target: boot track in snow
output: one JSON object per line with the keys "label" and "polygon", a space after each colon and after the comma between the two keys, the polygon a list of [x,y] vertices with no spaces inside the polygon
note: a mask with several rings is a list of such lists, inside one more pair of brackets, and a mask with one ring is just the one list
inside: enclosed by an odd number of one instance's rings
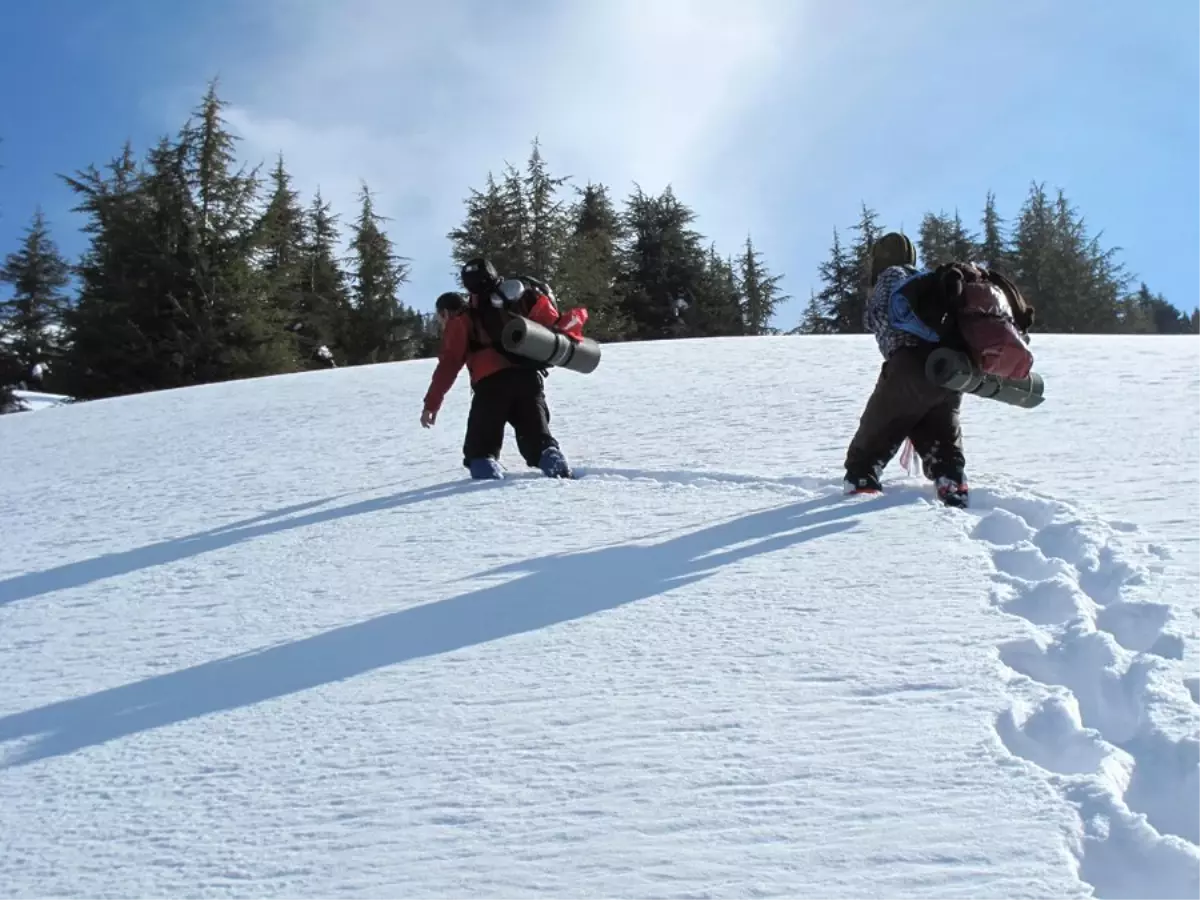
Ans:
{"label": "boot track in snow", "polygon": [[973,491],[973,507],[965,524],[970,536],[988,546],[995,570],[992,602],[1004,613],[1027,621],[1032,636],[1003,643],[997,653],[1014,694],[1013,704],[995,722],[997,736],[1011,755],[1039,767],[1056,790],[1079,811],[1081,828],[1073,843],[1081,878],[1093,886],[1097,897],[1196,897],[1200,891],[1200,812],[1195,801],[1200,784],[1200,744],[1196,732],[1196,681],[1180,678],[1172,663],[1183,656],[1183,640],[1169,630],[1171,607],[1162,603],[1129,599],[1130,590],[1147,586],[1149,567],[1132,561],[1132,552],[1117,548],[1118,533],[1130,528],[1088,519],[1059,501],[986,490]]}

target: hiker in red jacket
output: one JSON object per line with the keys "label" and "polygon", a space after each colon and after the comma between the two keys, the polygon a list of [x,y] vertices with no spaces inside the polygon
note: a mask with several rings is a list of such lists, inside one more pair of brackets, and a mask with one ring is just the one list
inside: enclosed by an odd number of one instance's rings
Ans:
{"label": "hiker in red jacket", "polygon": [[504,477],[498,461],[507,423],[513,426],[519,451],[528,466],[541,469],[548,477],[571,478],[572,471],[549,427],[550,415],[544,391],[544,371],[539,364],[506,351],[499,338],[504,325],[515,313],[547,327],[560,326],[560,314],[550,294],[529,285],[515,302],[500,292],[501,280],[492,262],[475,258],[462,267],[461,278],[468,297],[452,292],[437,298],[437,313],[443,329],[438,361],[425,397],[421,423],[426,428],[433,426],[442,402],[464,364],[468,371],[473,392],[463,449],[463,463],[474,479],[498,479]]}

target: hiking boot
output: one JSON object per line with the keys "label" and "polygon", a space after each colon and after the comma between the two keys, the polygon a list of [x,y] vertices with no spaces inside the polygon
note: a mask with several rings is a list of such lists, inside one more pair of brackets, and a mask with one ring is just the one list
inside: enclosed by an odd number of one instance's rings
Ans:
{"label": "hiking boot", "polygon": [[550,445],[543,452],[539,461],[539,467],[547,477],[556,478],[572,478],[572,472],[565,457],[559,448]]}
{"label": "hiking boot", "polygon": [[859,476],[846,475],[843,484],[844,494],[874,494],[882,492],[881,482],[877,476],[870,474]]}
{"label": "hiking boot", "polygon": [[468,468],[472,479],[481,480],[491,479],[496,480],[503,479],[503,472],[497,460],[490,457],[471,459]]}
{"label": "hiking boot", "polygon": [[947,506],[959,508],[966,508],[969,504],[968,484],[964,481],[960,482],[944,476],[938,478],[935,483],[938,498]]}

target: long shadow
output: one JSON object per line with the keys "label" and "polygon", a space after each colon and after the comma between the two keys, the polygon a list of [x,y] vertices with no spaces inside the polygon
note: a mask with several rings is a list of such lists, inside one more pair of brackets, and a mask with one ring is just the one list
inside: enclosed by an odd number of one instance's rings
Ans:
{"label": "long shadow", "polygon": [[579,553],[547,556],[492,571],[525,572],[512,581],[473,590],[448,599],[403,609],[296,641],[225,658],[0,719],[0,742],[36,738],[7,759],[5,766],[20,765],[217,712],[244,707],[408,661],[491,642],[609,610],[701,580],[719,568],[756,555],[774,552],[854,528],[859,515],[910,501],[902,491],[865,501],[849,503],[830,497],[768,509],[650,545],[627,544]]}
{"label": "long shadow", "polygon": [[808,490],[819,490],[840,486],[841,479],[821,478],[810,476],[769,476],[734,473],[697,469],[667,470],[582,466],[576,468],[576,477],[581,478],[601,476],[632,480],[649,480],[664,484],[688,485],[709,482],[763,486],[799,487]]}
{"label": "long shadow", "polygon": [[66,564],[42,571],[27,573],[0,580],[0,607],[56,591],[76,587],[219,550],[258,537],[357,515],[391,509],[491,486],[460,479],[299,515],[305,510],[323,506],[343,495],[299,504],[205,531],[136,548]]}

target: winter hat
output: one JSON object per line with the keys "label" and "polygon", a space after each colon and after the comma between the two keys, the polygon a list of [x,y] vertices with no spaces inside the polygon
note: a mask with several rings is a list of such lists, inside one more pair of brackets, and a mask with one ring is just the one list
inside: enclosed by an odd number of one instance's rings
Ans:
{"label": "winter hat", "polygon": [[497,288],[500,282],[498,273],[493,263],[485,258],[477,258],[469,260],[462,268],[460,274],[463,286],[472,294],[480,296],[485,296]]}
{"label": "winter hat", "polygon": [[438,312],[445,312],[453,315],[465,309],[467,305],[466,299],[459,292],[445,292],[438,297],[435,304],[435,310]]}
{"label": "winter hat", "polygon": [[878,278],[879,274],[889,267],[898,266],[915,266],[917,257],[914,246],[907,236],[898,232],[889,232],[880,237],[871,248],[871,284],[874,285]]}

